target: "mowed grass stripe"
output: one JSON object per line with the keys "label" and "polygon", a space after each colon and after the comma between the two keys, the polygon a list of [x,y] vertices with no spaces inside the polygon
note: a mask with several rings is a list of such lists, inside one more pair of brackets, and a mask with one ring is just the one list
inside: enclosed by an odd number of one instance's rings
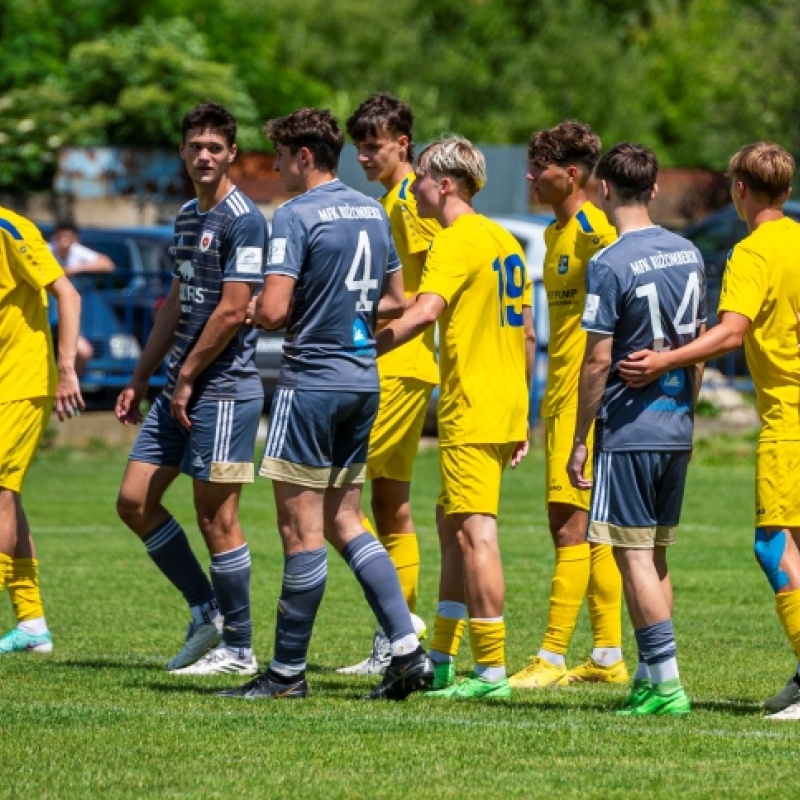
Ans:
{"label": "mowed grass stripe", "polygon": [[[14,656],[0,659],[0,797],[229,797],[233,794],[278,797],[386,797],[422,793],[445,797],[719,797],[788,797],[800,793],[795,754],[796,726],[764,720],[758,704],[783,685],[795,662],[774,613],[774,598],[752,558],[753,468],[692,464],[679,543],[670,554],[676,592],[676,624],[682,673],[697,710],[686,719],[619,719],[610,712],[625,694],[625,687],[590,686],[517,694],[511,703],[497,705],[441,704],[417,696],[399,705],[358,702],[375,680],[340,677],[331,669],[366,656],[374,622],[356,583],[341,560],[331,555],[329,582],[309,655],[312,698],[300,703],[248,703],[218,699],[213,692],[238,681],[224,678],[180,679],[167,675],[162,665],[180,646],[187,617],[181,600],[152,565],[139,542],[116,520],[114,504],[127,453],[113,450],[86,453],[58,450],[40,456],[26,485],[25,502],[39,546],[44,594],[56,648],[52,657]],[[544,512],[542,454],[537,449],[519,469],[507,474],[499,523],[507,583],[508,662],[514,670],[540,645],[554,557]],[[243,491],[242,520],[253,555],[253,602],[256,652],[263,661],[270,656],[282,561],[269,482],[260,480]],[[432,625],[438,576],[438,549],[432,520],[439,479],[434,450],[421,453],[413,492],[422,552],[420,614]],[[185,527],[203,563],[209,562],[195,525],[189,481],[183,479],[170,491],[166,503]],[[568,654],[569,665],[584,659],[592,645],[585,608]],[[635,646],[625,619],[624,644],[629,668],[634,668]],[[466,640],[456,665],[461,675],[470,672],[470,659]],[[8,626],[14,621],[4,601],[0,618]]]}

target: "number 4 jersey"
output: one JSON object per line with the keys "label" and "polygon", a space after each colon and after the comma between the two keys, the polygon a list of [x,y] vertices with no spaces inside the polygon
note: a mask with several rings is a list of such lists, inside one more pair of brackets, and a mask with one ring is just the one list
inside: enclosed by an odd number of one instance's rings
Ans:
{"label": "number 4 jersey", "polygon": [[336,391],[378,392],[379,382],[375,360],[374,333],[378,305],[387,275],[401,268],[392,242],[387,216],[378,202],[348,187],[337,179],[313,188],[282,205],[275,212],[266,275],[285,275],[296,279],[291,313],[284,346],[284,354],[278,383],[280,387]]}
{"label": "number 4 jersey", "polygon": [[642,451],[687,450],[692,446],[694,368],[674,370],[642,389],[630,389],[619,377],[617,364],[633,352],[644,349],[669,350],[684,346],[696,338],[706,318],[705,275],[702,256],[691,242],[658,226],[623,233],[620,239],[595,255],[588,266],[586,303],[581,326],[588,331],[613,336],[612,365],[596,423],[595,438],[597,451]]}
{"label": "number 4 jersey", "polygon": [[479,214],[465,214],[435,236],[424,267],[419,292],[438,294],[448,303],[439,319],[441,387],[438,416],[441,445],[494,444],[522,441],[527,437],[528,397],[523,306],[531,306],[532,288],[521,249],[516,239],[498,224]]}

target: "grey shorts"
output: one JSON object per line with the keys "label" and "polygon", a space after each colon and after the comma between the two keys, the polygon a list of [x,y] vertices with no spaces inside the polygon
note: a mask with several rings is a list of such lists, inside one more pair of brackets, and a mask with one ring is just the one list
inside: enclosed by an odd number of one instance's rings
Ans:
{"label": "grey shorts", "polygon": [[274,398],[267,442],[258,475],[275,480],[313,488],[341,487],[346,484],[359,484],[364,482],[370,432],[379,406],[379,392],[316,391],[280,388]]}
{"label": "grey shorts", "polygon": [[130,460],[163,466],[175,467],[194,479],[217,483],[252,483],[254,478],[254,455],[255,441],[263,405],[262,398],[242,400],[199,399],[191,403],[188,410],[191,428],[187,430],[171,414],[171,400],[161,394],[150,408],[131,451]]}
{"label": "grey shorts", "polygon": [[598,452],[594,464],[594,479],[587,539],[591,542],[629,548],[650,549],[656,546],[668,546],[676,542],[690,451],[649,451],[645,452]]}

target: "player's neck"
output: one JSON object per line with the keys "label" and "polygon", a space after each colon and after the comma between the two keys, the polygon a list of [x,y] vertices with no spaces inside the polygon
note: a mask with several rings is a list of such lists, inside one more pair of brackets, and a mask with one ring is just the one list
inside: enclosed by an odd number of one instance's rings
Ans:
{"label": "player's neck", "polygon": [[465,215],[472,215],[476,213],[472,205],[462,198],[452,194],[443,205],[436,217],[442,228],[447,228],[453,225],[456,220]]}
{"label": "player's neck", "polygon": [[411,163],[406,161],[398,162],[397,168],[393,171],[389,177],[380,180],[380,182],[387,192],[390,191],[410,173],[413,172],[413,167]]}
{"label": "player's neck", "polygon": [[208,212],[224,199],[234,186],[230,178],[225,174],[216,185],[210,185],[194,184],[198,202],[198,210],[202,213]]}
{"label": "player's neck", "polygon": [[753,208],[745,207],[745,220],[750,233],[754,232],[759,226],[765,223],[779,220],[783,218],[784,214],[782,208],[769,207]]}
{"label": "player's neck", "polygon": [[553,206],[553,211],[555,215],[558,229],[563,229],[581,208],[587,200],[586,192],[582,189],[568,195],[561,203]]}
{"label": "player's neck", "polygon": [[611,220],[619,235],[621,236],[626,233],[646,228],[653,227],[654,224],[650,218],[647,206],[631,205],[625,206],[621,205],[612,207]]}

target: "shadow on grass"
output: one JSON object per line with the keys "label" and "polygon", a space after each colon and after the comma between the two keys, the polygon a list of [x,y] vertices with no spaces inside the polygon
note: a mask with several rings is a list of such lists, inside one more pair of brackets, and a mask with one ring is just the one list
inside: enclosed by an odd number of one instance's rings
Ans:
{"label": "shadow on grass", "polygon": [[703,710],[717,712],[737,716],[746,716],[761,715],[765,714],[763,705],[759,702],[755,701],[706,700],[692,700],[692,706],[693,710]]}
{"label": "shadow on grass", "polygon": [[133,670],[165,671],[164,662],[159,660],[138,660],[109,657],[95,657],[93,658],[72,658],[52,662],[50,666],[57,668],[107,668]]}
{"label": "shadow on grass", "polygon": [[[148,688],[157,693],[170,694],[182,694],[211,697],[221,690],[232,688],[243,685],[253,678],[232,675],[228,676],[229,680],[223,683],[219,679],[227,676],[206,676],[215,680],[213,684],[186,682],[177,677],[172,680],[141,682],[134,683],[137,688]],[[359,700],[371,687],[358,688],[335,681],[317,678],[310,682],[311,697],[324,696],[347,700]]]}

